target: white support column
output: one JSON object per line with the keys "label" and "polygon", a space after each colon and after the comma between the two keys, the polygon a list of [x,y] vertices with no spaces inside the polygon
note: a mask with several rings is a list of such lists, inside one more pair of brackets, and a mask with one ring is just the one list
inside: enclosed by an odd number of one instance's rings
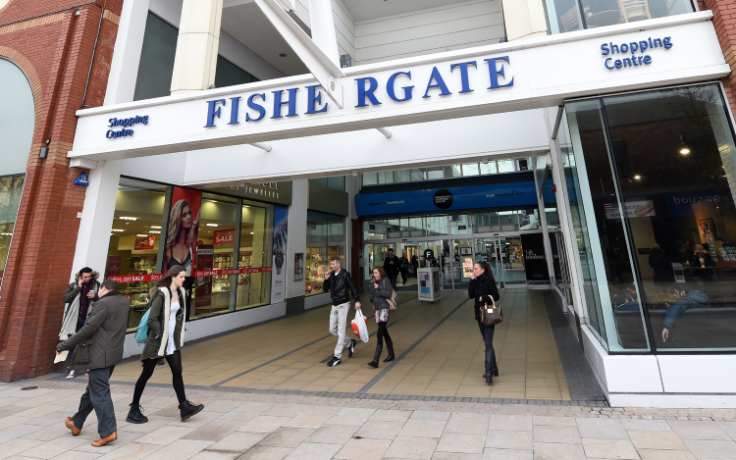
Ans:
{"label": "white support column", "polygon": [[[296,180],[292,182],[292,202],[288,212],[288,225],[287,266],[291,267],[294,262],[294,257],[297,252],[306,255],[307,235],[308,180],[303,179],[301,180]],[[286,299],[293,298],[304,297],[305,293],[305,280],[299,281],[294,281],[291,273],[287,278]]]}
{"label": "white support column", "polygon": [[123,5],[108,81],[104,102],[104,105],[109,105],[133,101],[148,12],[150,0],[126,0]]}
{"label": "white support column", "polygon": [[171,94],[177,94],[205,90],[214,84],[219,46],[223,0],[183,0],[182,13],[180,23],[171,88]]}
{"label": "white support column", "polygon": [[539,35],[545,35],[547,32],[546,18],[543,0],[502,0],[502,6],[508,42],[519,39]]}
{"label": "white support column", "polygon": [[332,2],[329,0],[309,0],[309,10],[311,37],[314,42],[337,67],[340,67],[339,55],[332,8]]}
{"label": "white support column", "polygon": [[72,276],[82,268],[87,266],[104,274],[109,246],[121,169],[122,161],[99,162],[96,169],[89,171],[89,185],[86,191],[83,211],[78,234],[73,266]]}

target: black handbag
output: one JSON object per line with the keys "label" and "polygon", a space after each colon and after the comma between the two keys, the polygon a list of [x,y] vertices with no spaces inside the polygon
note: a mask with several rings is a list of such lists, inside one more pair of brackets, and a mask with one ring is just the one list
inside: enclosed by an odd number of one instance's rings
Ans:
{"label": "black handbag", "polygon": [[496,304],[493,298],[491,297],[492,304],[489,306],[487,303],[480,307],[480,322],[485,326],[490,326],[498,324],[503,321],[503,314],[501,306]]}

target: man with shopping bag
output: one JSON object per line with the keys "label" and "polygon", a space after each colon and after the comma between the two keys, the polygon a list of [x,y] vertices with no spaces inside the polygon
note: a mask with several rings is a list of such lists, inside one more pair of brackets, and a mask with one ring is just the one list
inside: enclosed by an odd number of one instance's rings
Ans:
{"label": "man with shopping bag", "polygon": [[332,306],[330,318],[330,333],[338,337],[334,355],[327,365],[333,367],[341,364],[342,350],[347,347],[349,351],[349,357],[353,356],[355,349],[356,341],[347,337],[346,331],[347,321],[347,317],[350,305],[350,294],[355,298],[355,309],[359,310],[361,306],[359,294],[352,281],[351,276],[347,271],[341,268],[341,259],[338,257],[333,257],[330,262],[330,266],[331,270],[324,274],[323,292],[330,292],[332,301]]}

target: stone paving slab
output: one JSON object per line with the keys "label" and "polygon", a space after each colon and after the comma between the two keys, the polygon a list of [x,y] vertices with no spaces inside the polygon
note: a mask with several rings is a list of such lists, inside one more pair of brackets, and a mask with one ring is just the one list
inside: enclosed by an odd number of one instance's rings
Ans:
{"label": "stone paving slab", "polygon": [[148,387],[141,402],[151,422],[143,425],[130,425],[124,421],[132,390],[131,385],[112,385],[120,439],[102,448],[89,445],[96,437],[96,420],[90,415],[80,436],[74,437],[63,426],[64,417],[72,415],[75,406],[70,403],[84,392],[84,382],[35,379],[37,389],[20,392],[20,383],[0,384],[0,398],[13,398],[12,404],[27,410],[0,415],[0,459],[108,460],[112,459],[273,460],[361,460],[400,459],[455,460],[610,459],[677,460],[736,459],[736,409],[696,410],[514,404],[459,400],[397,400],[221,391],[197,389],[190,390],[187,395],[192,401],[205,403],[205,410],[186,423],[178,420],[172,388]]}

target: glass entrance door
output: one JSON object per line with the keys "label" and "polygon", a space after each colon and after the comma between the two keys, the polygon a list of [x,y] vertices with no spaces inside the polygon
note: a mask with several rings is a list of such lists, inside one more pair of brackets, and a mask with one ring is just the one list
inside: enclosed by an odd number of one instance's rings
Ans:
{"label": "glass entrance door", "polygon": [[527,283],[524,262],[522,245],[520,236],[514,236],[510,237],[499,237],[499,245],[501,252],[501,261],[503,265],[505,287],[525,287]]}

